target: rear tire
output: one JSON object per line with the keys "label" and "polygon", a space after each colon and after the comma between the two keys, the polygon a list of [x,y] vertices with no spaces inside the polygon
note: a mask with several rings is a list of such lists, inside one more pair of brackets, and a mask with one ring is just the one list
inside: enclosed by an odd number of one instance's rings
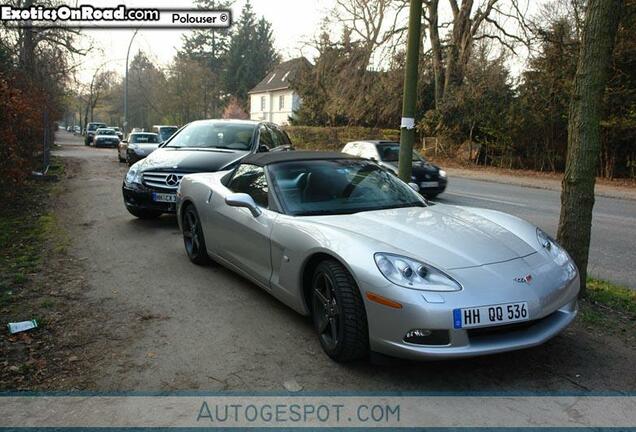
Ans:
{"label": "rear tire", "polygon": [[186,252],[191,262],[197,265],[205,265],[210,262],[202,229],[201,221],[194,205],[190,204],[184,210],[182,218],[183,235]]}
{"label": "rear tire", "polygon": [[369,354],[369,344],[367,318],[363,300],[356,284],[349,272],[336,260],[329,259],[320,263],[317,267],[312,278],[312,316],[315,330],[317,331],[320,343],[326,354],[336,361],[344,362],[367,358]]}
{"label": "rear tire", "polygon": [[128,207],[126,207],[130,214],[140,219],[155,219],[161,216],[162,212],[154,210],[141,209],[127,206]]}

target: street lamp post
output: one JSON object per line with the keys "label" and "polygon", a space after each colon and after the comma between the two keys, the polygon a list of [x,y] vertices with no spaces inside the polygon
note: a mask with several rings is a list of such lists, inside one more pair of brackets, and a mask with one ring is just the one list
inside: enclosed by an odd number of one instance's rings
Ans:
{"label": "street lamp post", "polygon": [[128,131],[128,67],[130,50],[134,39],[140,29],[138,27],[133,34],[130,40],[127,52],[126,59],[125,74],[124,97],[124,121],[123,128],[125,135]]}
{"label": "street lamp post", "polygon": [[411,0],[408,30],[407,50],[405,70],[405,79],[404,86],[402,115],[400,131],[399,176],[404,182],[411,182],[412,168],[412,158],[413,146],[415,139],[415,112],[416,106],[418,63],[421,34],[421,18],[422,0]]}

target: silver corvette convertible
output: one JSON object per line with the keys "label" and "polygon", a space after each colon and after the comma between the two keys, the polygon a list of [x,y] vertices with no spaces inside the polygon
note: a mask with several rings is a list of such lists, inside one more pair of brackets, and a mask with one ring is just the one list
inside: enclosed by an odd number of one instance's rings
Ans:
{"label": "silver corvette convertible", "polygon": [[516,217],[490,210],[430,204],[405,183],[372,162],[342,153],[293,152],[259,153],[245,157],[233,171],[187,175],[182,180],[177,197],[178,218],[189,260],[200,265],[211,259],[243,275],[298,312],[311,316],[323,350],[335,360],[344,361],[362,358],[373,352],[414,359],[452,358],[496,353],[540,345],[566,328],[577,315],[578,272],[567,253],[540,229]]}

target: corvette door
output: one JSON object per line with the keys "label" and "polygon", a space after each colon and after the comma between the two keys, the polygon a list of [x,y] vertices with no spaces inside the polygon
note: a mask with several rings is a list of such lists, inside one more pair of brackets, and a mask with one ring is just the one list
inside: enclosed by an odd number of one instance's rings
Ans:
{"label": "corvette door", "polygon": [[271,263],[270,238],[273,224],[278,214],[267,209],[268,203],[268,189],[267,182],[263,168],[252,165],[240,165],[227,187],[234,192],[248,193],[261,208],[262,212],[257,218],[246,208],[228,206],[224,203],[219,204],[216,212],[218,220],[211,229],[213,231],[212,240],[217,242],[217,253],[259,283],[268,287],[272,271]]}

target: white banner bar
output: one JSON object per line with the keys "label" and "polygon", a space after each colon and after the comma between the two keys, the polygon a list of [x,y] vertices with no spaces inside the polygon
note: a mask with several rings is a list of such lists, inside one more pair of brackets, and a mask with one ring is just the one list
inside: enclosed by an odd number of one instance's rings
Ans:
{"label": "white banner bar", "polygon": [[187,396],[0,396],[0,427],[210,427],[435,427],[439,428],[476,427],[543,427],[628,428],[636,426],[636,396],[359,396]]}

